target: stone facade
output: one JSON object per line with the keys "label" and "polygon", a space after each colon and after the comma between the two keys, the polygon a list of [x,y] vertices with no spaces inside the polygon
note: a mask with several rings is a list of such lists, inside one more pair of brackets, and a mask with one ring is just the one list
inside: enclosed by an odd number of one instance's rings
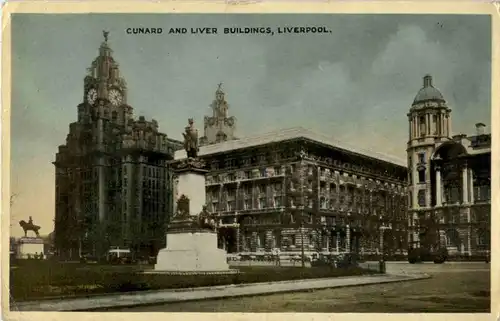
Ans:
{"label": "stone facade", "polygon": [[409,126],[409,139],[407,147],[408,157],[409,224],[408,242],[412,248],[424,247],[431,250],[438,247],[446,247],[450,255],[463,256],[483,256],[490,250],[491,184],[491,134],[485,133],[485,125],[481,123],[476,124],[476,134],[469,136],[462,134],[452,136],[451,111],[441,93],[432,85],[432,76],[426,75],[423,87],[418,93],[408,114]]}
{"label": "stone facade", "polygon": [[[255,137],[251,137],[201,147],[199,156],[207,163],[209,171],[206,182],[206,195],[208,210],[217,214],[220,224],[220,245],[230,252],[268,252],[273,248],[280,248],[282,252],[298,252],[302,250],[302,239],[305,252],[321,251],[328,252],[358,251],[367,254],[379,253],[381,240],[385,251],[392,253],[403,253],[407,246],[407,216],[406,167],[394,160],[371,156],[301,128],[293,128]],[[185,158],[185,151],[177,151],[175,158],[180,160]],[[380,226],[392,227],[385,232],[381,232]]]}
{"label": "stone facade", "polygon": [[78,120],[70,125],[65,145],[59,146],[55,162],[56,204],[54,240],[57,256],[68,259],[75,259],[84,253],[97,256],[101,255],[111,246],[125,246],[147,254],[155,255],[157,250],[165,245],[164,237],[167,220],[167,213],[171,213],[173,206],[173,193],[171,189],[171,171],[167,162],[172,159],[175,150],[182,148],[182,142],[170,139],[158,130],[158,123],[154,120],[148,121],[143,117],[134,120],[132,107],[127,104],[127,84],[120,74],[118,63],[113,59],[111,50],[106,39],[99,48],[99,55],[92,63],[84,80],[83,101],[78,107]]}

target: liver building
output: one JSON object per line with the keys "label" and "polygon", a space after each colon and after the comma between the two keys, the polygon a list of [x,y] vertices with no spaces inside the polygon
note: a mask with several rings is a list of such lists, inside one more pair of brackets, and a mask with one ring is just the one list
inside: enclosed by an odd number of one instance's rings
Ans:
{"label": "liver building", "polygon": [[77,106],[78,114],[77,121],[70,124],[65,144],[59,146],[54,164],[56,178],[55,225],[54,240],[57,253],[60,258],[74,259],[83,254],[99,256],[112,246],[121,246],[131,248],[137,253],[154,256],[159,248],[163,247],[167,215],[172,209],[171,173],[167,163],[173,156],[174,150],[182,148],[182,142],[167,138],[166,134],[159,132],[158,123],[154,120],[148,121],[142,116],[134,120],[132,107],[127,104],[128,89],[124,78],[120,75],[119,66],[112,56],[112,51],[108,44],[108,33],[104,31],[104,40],[99,49],[99,55],[92,63],[84,80],[82,103]]}
{"label": "liver building", "polygon": [[409,140],[407,145],[409,194],[409,208],[408,223],[410,247],[432,249],[438,247],[446,247],[450,256],[472,257],[485,255],[490,250],[491,180],[491,134],[485,133],[485,124],[476,123],[476,134],[470,136],[463,134],[452,135],[451,111],[440,91],[434,87],[431,75],[426,75],[423,80],[423,86],[417,94],[408,114],[409,128]]}

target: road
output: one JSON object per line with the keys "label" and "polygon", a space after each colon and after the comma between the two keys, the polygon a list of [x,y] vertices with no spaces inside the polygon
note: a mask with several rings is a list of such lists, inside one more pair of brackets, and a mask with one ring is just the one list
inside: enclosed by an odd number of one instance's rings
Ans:
{"label": "road", "polygon": [[138,312],[308,312],[312,313],[357,312],[387,313],[394,312],[442,312],[490,312],[490,265],[485,263],[447,263],[440,265],[432,264],[422,264],[388,263],[387,268],[388,273],[426,273],[432,275],[431,279],[389,284],[320,290],[315,291],[215,300],[164,304],[164,305],[114,309],[107,311]]}

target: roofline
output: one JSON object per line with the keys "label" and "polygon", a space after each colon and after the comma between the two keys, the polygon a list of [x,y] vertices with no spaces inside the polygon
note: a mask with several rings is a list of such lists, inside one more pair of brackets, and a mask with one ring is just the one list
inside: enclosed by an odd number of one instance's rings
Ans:
{"label": "roofline", "polygon": [[[252,147],[263,146],[271,143],[275,143],[289,141],[296,139],[305,139],[329,146],[346,152],[353,153],[362,157],[380,161],[402,167],[407,167],[405,161],[396,157],[354,147],[323,134],[319,134],[313,131],[300,127],[293,127],[273,131],[257,136],[251,136],[236,140],[226,141],[221,143],[201,146],[199,153],[200,156],[212,155],[235,150],[239,150]],[[185,151],[180,150],[175,153],[174,160],[186,158]]]}

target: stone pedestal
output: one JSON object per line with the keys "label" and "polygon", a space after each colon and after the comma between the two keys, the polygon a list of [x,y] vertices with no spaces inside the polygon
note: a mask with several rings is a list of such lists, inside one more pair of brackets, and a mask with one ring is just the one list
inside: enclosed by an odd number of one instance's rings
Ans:
{"label": "stone pedestal", "polygon": [[163,249],[159,251],[155,267],[155,271],[181,271],[192,272],[197,271],[201,272],[218,271],[225,271],[229,270],[225,251],[217,248],[217,235],[215,232],[201,231],[184,232],[186,233],[175,232],[167,234],[167,248]]}
{"label": "stone pedestal", "polygon": [[21,237],[18,242],[17,251],[16,255],[18,259],[22,259],[35,258],[35,256],[40,256],[40,254],[43,254],[43,258],[45,258],[44,251],[44,246],[43,239],[34,237]]}
{"label": "stone pedestal", "polygon": [[187,161],[176,171],[177,179],[176,194],[177,208],[167,230],[166,241],[166,248],[160,250],[157,257],[157,263],[154,268],[154,272],[218,272],[231,271],[227,262],[227,252],[217,247],[217,233],[213,230],[201,228],[198,217],[206,203],[205,180],[206,172],[195,158]]}

